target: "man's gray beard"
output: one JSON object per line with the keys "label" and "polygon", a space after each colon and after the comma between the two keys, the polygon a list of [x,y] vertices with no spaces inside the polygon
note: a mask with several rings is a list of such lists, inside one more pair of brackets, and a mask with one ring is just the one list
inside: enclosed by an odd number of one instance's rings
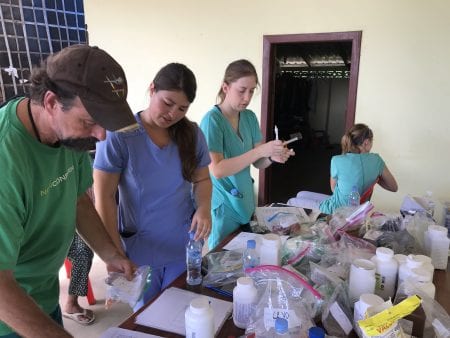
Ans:
{"label": "man's gray beard", "polygon": [[60,145],[73,150],[83,152],[93,150],[97,149],[96,148],[96,144],[99,140],[93,137],[89,137],[91,138],[72,138],[60,140],[58,143]]}

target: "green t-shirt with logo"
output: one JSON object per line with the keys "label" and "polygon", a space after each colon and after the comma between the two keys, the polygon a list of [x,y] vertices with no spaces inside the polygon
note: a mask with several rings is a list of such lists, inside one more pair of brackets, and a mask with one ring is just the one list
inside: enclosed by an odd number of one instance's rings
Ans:
{"label": "green t-shirt with logo", "polygon": [[[63,147],[51,147],[40,143],[29,134],[16,115],[16,108],[21,99],[12,101],[0,109],[0,231],[0,270],[11,270],[20,286],[27,292],[46,313],[50,313],[56,309],[59,299],[59,287],[58,272],[63,263],[74,235],[77,199],[92,185],[92,169],[90,159],[87,153],[73,151]],[[0,335],[8,334],[12,331],[0,321]]]}

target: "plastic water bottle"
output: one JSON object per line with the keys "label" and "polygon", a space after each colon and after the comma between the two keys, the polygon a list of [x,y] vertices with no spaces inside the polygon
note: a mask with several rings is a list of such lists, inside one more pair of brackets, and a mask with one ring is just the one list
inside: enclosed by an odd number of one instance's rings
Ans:
{"label": "plastic water bottle", "polygon": [[201,240],[196,241],[194,238],[196,233],[190,231],[189,236],[189,240],[186,246],[186,256],[187,272],[187,276],[186,280],[188,285],[199,285],[202,281],[201,267],[202,259],[202,248],[203,244]]}
{"label": "plastic water bottle", "polygon": [[248,240],[247,243],[247,247],[243,254],[243,267],[244,271],[248,268],[253,268],[259,265],[259,260],[260,262],[259,256],[256,251],[256,241],[254,240]]}
{"label": "plastic water bottle", "polygon": [[356,186],[353,186],[351,191],[348,197],[348,204],[349,206],[353,206],[355,207],[360,205],[360,195]]}

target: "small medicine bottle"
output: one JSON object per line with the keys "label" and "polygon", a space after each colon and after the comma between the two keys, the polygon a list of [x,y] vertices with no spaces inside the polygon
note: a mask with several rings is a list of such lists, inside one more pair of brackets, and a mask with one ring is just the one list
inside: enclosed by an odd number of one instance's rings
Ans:
{"label": "small medicine bottle", "polygon": [[233,321],[236,326],[243,329],[246,329],[249,323],[251,316],[255,310],[257,299],[257,290],[255,286],[252,278],[248,277],[241,277],[238,278],[236,287],[233,290]]}
{"label": "small medicine bottle", "polygon": [[391,249],[383,247],[378,247],[376,250],[376,255],[374,256],[372,261],[376,264],[376,271],[375,275],[376,279],[375,293],[385,300],[394,297],[398,271],[398,263],[394,257],[394,253]]}
{"label": "small medicine bottle", "polygon": [[280,235],[269,233],[271,234],[265,234],[262,238],[262,243],[260,249],[260,265],[274,265],[281,266],[281,261],[280,250],[281,244]]}
{"label": "small medicine bottle", "polygon": [[214,337],[215,330],[214,327],[214,314],[212,309],[209,303],[209,300],[205,297],[199,297],[192,300],[189,307],[186,309],[185,316],[185,320],[186,338],[210,338]]}

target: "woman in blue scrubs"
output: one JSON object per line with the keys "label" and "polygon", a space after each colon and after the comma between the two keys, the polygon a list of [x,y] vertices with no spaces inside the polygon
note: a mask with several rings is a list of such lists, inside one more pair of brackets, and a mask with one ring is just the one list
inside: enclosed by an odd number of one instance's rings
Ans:
{"label": "woman in blue scrubs", "polygon": [[288,149],[281,140],[275,140],[262,144],[262,136],[255,113],[247,108],[258,85],[258,77],[254,67],[248,60],[237,60],[227,66],[222,85],[218,94],[218,103],[202,119],[200,126],[205,135],[207,141],[211,159],[210,170],[213,187],[211,211],[212,219],[212,229],[208,241],[209,249],[213,249],[223,239],[240,226],[248,223],[255,209],[255,204],[253,180],[250,174],[250,165],[252,164],[259,169],[263,169],[267,167],[273,162],[285,163],[294,152]]}
{"label": "woman in blue scrubs", "polygon": [[[135,310],[169,284],[186,269],[185,246],[188,241],[190,231],[196,231],[195,239],[206,239],[211,229],[210,205],[212,188],[208,168],[210,161],[207,145],[203,134],[198,126],[187,119],[186,114],[195,97],[196,89],[196,81],[193,72],[182,64],[172,63],[162,68],[155,77],[149,89],[151,99],[148,108],[135,115],[139,128],[133,131],[108,133],[105,141],[98,143],[94,165],[94,183],[96,207],[110,235],[118,248],[124,251],[131,260],[139,266],[147,265],[151,267],[151,285],[144,295],[144,300],[135,306]],[[116,194],[119,190],[118,209],[116,202]]]}

